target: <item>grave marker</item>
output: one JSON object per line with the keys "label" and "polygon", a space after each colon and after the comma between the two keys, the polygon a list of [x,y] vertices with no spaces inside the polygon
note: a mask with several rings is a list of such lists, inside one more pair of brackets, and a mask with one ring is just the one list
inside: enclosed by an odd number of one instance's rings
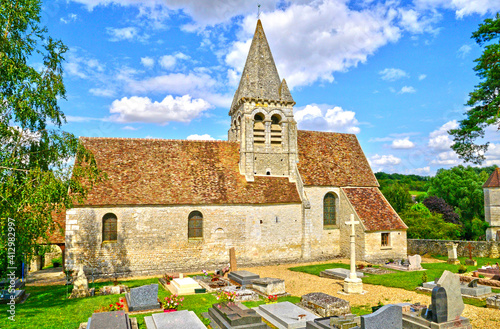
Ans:
{"label": "grave marker", "polygon": [[318,292],[310,293],[302,296],[300,302],[297,306],[302,306],[313,311],[323,317],[338,316],[349,314],[351,310],[349,302],[345,300],[324,293]]}
{"label": "grave marker", "polygon": [[415,271],[422,270],[421,261],[421,257],[418,253],[417,255],[409,256],[408,259],[409,263],[408,270],[411,271]]}
{"label": "grave marker", "polygon": [[467,247],[466,247],[469,251],[469,259],[465,260],[465,264],[468,265],[477,266],[477,261],[472,259],[472,250],[476,248],[472,247],[471,243],[469,242]]}
{"label": "grave marker", "polygon": [[130,312],[136,311],[149,310],[156,310],[161,309],[161,305],[158,301],[158,284],[151,284],[147,285],[130,289],[130,292],[125,295],[128,307]]}
{"label": "grave marker", "polygon": [[403,329],[402,312],[402,307],[398,305],[385,305],[379,309],[375,312],[371,314],[361,316],[361,328],[366,329],[379,329],[384,328],[399,329]]}
{"label": "grave marker", "polygon": [[230,270],[232,271],[236,271],[237,269],[236,255],[235,251],[235,247],[231,247],[229,251],[230,261]]}
{"label": "grave marker", "polygon": [[229,302],[224,302],[226,303],[215,304],[209,309],[207,313],[202,314],[203,317],[211,320],[211,322],[219,328],[226,329],[244,329],[248,328],[257,329],[270,329],[262,320],[261,316],[253,309],[249,309],[242,304]]}
{"label": "grave marker", "polygon": [[354,294],[358,294],[363,292],[363,285],[361,279],[357,278],[356,274],[355,255],[356,257],[355,248],[355,225],[360,224],[360,222],[354,220],[354,214],[350,214],[350,220],[344,224],[351,225],[350,245],[351,245],[350,273],[349,278],[344,278],[344,292],[350,294],[350,293]]}
{"label": "grave marker", "polygon": [[458,260],[457,253],[457,249],[458,243],[448,242],[446,245],[448,253],[448,258],[447,262],[450,264],[460,264],[460,261]]}
{"label": "grave marker", "polygon": [[144,319],[147,329],[206,329],[206,327],[196,315],[193,311],[183,310],[169,313],[157,313],[145,318]]}
{"label": "grave marker", "polygon": [[460,283],[459,276],[449,271],[445,270],[442,276],[437,282],[437,286],[444,288],[446,293],[447,315],[447,320],[449,321],[460,317],[464,309],[464,305],[461,294],[461,287]]}

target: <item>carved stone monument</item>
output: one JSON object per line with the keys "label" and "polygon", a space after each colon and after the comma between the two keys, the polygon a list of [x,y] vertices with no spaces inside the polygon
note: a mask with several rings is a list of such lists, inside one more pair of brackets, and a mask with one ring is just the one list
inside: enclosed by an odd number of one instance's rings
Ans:
{"label": "carved stone monument", "polygon": [[73,283],[73,289],[71,294],[69,298],[77,298],[86,297],[90,296],[90,292],[88,288],[88,282],[87,278],[83,269],[83,265],[80,265],[78,270],[77,275]]}
{"label": "carved stone monument", "polygon": [[355,255],[356,257],[355,246],[355,226],[361,222],[354,220],[354,216],[352,213],[350,216],[350,221],[346,222],[346,225],[351,225],[351,232],[350,239],[351,249],[350,264],[350,268],[351,272],[349,277],[344,279],[344,292],[350,294],[358,294],[363,293],[363,286],[361,278],[357,278],[356,272]]}
{"label": "carved stone monument", "polygon": [[460,264],[460,261],[458,260],[457,253],[457,249],[458,243],[448,242],[446,245],[448,253],[448,258],[447,263],[452,264]]}
{"label": "carved stone monument", "polygon": [[469,259],[466,259],[465,262],[466,265],[477,266],[477,261],[473,259],[472,258],[472,250],[476,248],[472,247],[471,243],[469,242],[467,247],[466,247],[469,251]]}

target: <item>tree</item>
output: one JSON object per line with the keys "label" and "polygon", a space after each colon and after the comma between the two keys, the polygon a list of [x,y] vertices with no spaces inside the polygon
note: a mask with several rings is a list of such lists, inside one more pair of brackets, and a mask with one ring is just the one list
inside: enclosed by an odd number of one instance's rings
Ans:
{"label": "tree", "polygon": [[447,222],[458,224],[459,222],[459,215],[454,211],[452,207],[445,202],[444,199],[434,196],[423,199],[423,204],[432,212],[438,213],[442,215],[443,219]]}
{"label": "tree", "polygon": [[405,209],[407,205],[412,202],[411,195],[409,194],[409,190],[406,185],[402,185],[398,183],[394,184],[382,189],[382,193],[397,213],[399,213]]}
{"label": "tree", "polygon": [[[51,214],[71,206],[74,202],[82,200],[93,184],[101,178],[91,154],[78,144],[78,140],[71,134],[65,132],[60,129],[66,118],[58,106],[58,99],[65,99],[65,90],[62,78],[62,64],[67,47],[60,41],[47,36],[47,29],[40,26],[40,0],[19,0],[15,1],[1,1],[0,6],[0,219],[0,276],[8,266],[15,267],[19,273],[21,269],[20,262],[34,254],[41,243],[46,242],[50,231],[56,229]],[[76,157],[74,170],[67,163]],[[15,248],[15,254],[10,253],[7,247]]]}
{"label": "tree", "polygon": [[458,155],[466,161],[478,164],[482,163],[485,159],[484,154],[488,147],[488,143],[477,145],[475,143],[477,139],[483,137],[485,132],[485,128],[490,125],[500,125],[499,119],[500,109],[500,41],[494,44],[493,40],[500,38],[500,14],[497,12],[495,19],[486,19],[479,27],[477,31],[472,34],[472,38],[482,47],[486,44],[483,54],[479,58],[474,61],[478,64],[473,68],[482,80],[469,95],[469,99],[466,105],[472,107],[466,113],[466,118],[460,122],[459,128],[448,131],[454,137],[454,144],[452,147]]}
{"label": "tree", "polygon": [[454,240],[461,236],[461,229],[460,225],[455,224],[444,221],[441,214],[431,213],[421,202],[413,205],[409,208],[403,211],[400,215],[402,219],[408,227],[407,233],[407,237],[411,239],[435,239]]}

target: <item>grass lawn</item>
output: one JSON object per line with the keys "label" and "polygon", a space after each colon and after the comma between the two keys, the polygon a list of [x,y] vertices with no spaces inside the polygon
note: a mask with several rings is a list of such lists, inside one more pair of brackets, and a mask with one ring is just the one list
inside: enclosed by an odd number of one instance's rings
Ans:
{"label": "grass lawn", "polygon": [[[427,271],[417,271],[413,272],[395,271],[391,274],[377,275],[366,274],[362,279],[364,283],[404,289],[410,291],[414,291],[416,287],[421,286],[423,273],[427,274],[428,281],[432,281],[436,278],[439,278],[446,269],[454,273],[458,273],[458,269],[460,265],[455,265],[444,263],[421,263],[422,267]],[[330,268],[350,268],[350,265],[339,263],[330,263],[307,266],[303,266],[290,268],[290,270],[319,276],[320,272]],[[478,266],[467,266],[467,270],[471,271],[488,263],[493,264],[499,259],[483,258],[474,258],[478,261]],[[474,299],[464,298],[464,302],[473,305],[485,308],[486,302]],[[438,259],[446,260],[447,256],[437,256]],[[464,263],[466,257],[459,257],[460,261]],[[493,289],[494,292],[500,293],[499,289]]]}
{"label": "grass lawn", "polygon": [[[118,295],[98,296],[75,299],[66,299],[67,291],[71,292],[72,286],[51,285],[40,287],[27,285],[26,290],[30,295],[26,302],[16,306],[15,322],[8,320],[7,305],[0,305],[0,328],[38,329],[42,328],[55,329],[76,329],[81,322],[86,322],[93,312],[101,307],[117,302],[120,297],[124,297],[124,294]],[[217,302],[214,294],[208,294],[186,295],[180,310],[188,309],[195,312],[199,317]],[[158,282],[156,278],[144,280],[119,281],[131,288]],[[146,328],[143,318],[153,313],[133,315],[138,320],[139,328]],[[279,297],[278,302],[288,301],[295,303],[300,302],[300,297]],[[159,284],[159,297],[162,301],[169,293]],[[258,302],[243,302],[248,307],[254,307],[264,303],[263,299]],[[112,282],[102,282],[94,284],[97,292],[101,286],[112,285]]]}

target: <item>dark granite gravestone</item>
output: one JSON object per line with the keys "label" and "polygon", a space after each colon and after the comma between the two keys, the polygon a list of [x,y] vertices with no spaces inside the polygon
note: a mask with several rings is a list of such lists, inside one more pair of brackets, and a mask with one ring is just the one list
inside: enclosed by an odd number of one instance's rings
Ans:
{"label": "dark granite gravestone", "polygon": [[252,280],[260,278],[260,276],[251,272],[243,270],[241,271],[230,272],[228,275],[228,278],[234,281],[243,286],[244,285],[248,285],[252,283]]}
{"label": "dark granite gravestone", "polygon": [[130,293],[126,293],[126,299],[128,307],[130,312],[136,311],[149,310],[161,309],[161,305],[158,301],[158,284],[151,284],[147,285],[130,289]]}
{"label": "dark granite gravestone", "polygon": [[266,324],[262,322],[262,318],[254,309],[249,309],[242,304],[230,302],[225,302],[218,304],[214,304],[208,311],[202,315],[203,317],[211,320],[210,327],[217,329],[243,329],[247,328],[258,329],[270,329]]}
{"label": "dark granite gravestone", "polygon": [[127,314],[123,311],[114,311],[112,312],[94,313],[87,323],[87,329],[130,329],[132,328],[130,320]]}
{"label": "dark granite gravestone", "polygon": [[350,306],[348,301],[320,292],[316,292],[314,293],[310,293],[302,296],[300,302],[297,306],[302,306],[313,311],[323,317],[338,316],[348,314],[350,314]]}
{"label": "dark granite gravestone", "polygon": [[470,283],[469,281],[468,287],[478,287],[478,283],[479,279],[473,279]]}
{"label": "dark granite gravestone", "polygon": [[11,286],[11,284],[14,283],[14,289],[18,290],[22,290],[25,286],[25,281],[23,281],[18,278],[16,278],[12,283],[12,281],[8,279],[4,279],[0,281],[0,289],[9,289]]}
{"label": "dark granite gravestone", "polygon": [[446,290],[442,287],[437,286],[433,288],[432,293],[431,301],[432,319],[433,322],[439,323],[448,322],[448,307]]}
{"label": "dark granite gravestone", "polygon": [[206,327],[197,316],[193,311],[182,310],[178,311],[169,313],[157,313],[150,316],[144,318],[145,323],[147,329],[206,329]]}
{"label": "dark granite gravestone", "polygon": [[385,305],[379,309],[375,312],[371,314],[361,316],[361,328],[366,329],[379,329],[384,328],[399,329],[403,329],[402,322],[402,307],[398,305]]}

